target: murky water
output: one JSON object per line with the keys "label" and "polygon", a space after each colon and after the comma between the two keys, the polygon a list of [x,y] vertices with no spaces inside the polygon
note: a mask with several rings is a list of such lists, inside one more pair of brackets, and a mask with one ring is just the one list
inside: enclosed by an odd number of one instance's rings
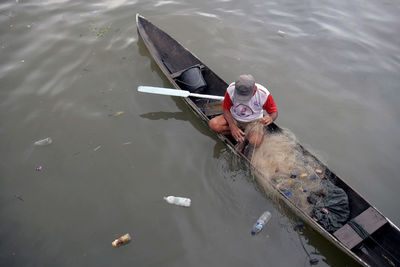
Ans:
{"label": "murky water", "polygon": [[[300,232],[293,230],[297,219],[291,212],[278,206],[259,190],[246,166],[232,154],[179,98],[139,94],[136,90],[138,85],[170,86],[155,65],[136,33],[135,14],[140,13],[167,31],[228,82],[241,73],[251,73],[272,92],[279,109],[278,125],[291,130],[302,143],[395,223],[399,225],[398,203],[400,143],[399,73],[400,69],[400,5],[394,2],[340,1],[170,1],[117,0],[113,1],[73,1],[63,0],[29,1],[16,0],[0,2],[0,266],[111,266],[118,265],[153,266],[301,266],[308,265],[307,252],[320,260],[319,266],[343,266],[355,264],[318,234],[307,228]],[[250,227],[264,210],[270,210],[273,217],[261,234],[255,237],[250,236]],[[170,206],[161,198],[165,195],[183,195],[193,199],[190,209]],[[126,246],[118,249],[110,246],[114,238],[129,232],[134,240]],[[32,143],[50,136],[54,143],[38,148]]]}

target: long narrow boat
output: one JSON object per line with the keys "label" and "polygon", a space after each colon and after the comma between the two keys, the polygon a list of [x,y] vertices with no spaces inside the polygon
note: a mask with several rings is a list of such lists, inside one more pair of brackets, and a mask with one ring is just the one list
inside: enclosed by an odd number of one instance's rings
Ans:
{"label": "long narrow boat", "polygon": [[[324,177],[347,194],[350,213],[348,219],[341,228],[333,232],[327,230],[306,212],[298,207],[294,201],[273,182],[262,186],[272,188],[283,202],[308,224],[348,255],[364,266],[400,266],[400,229],[368,202],[326,166],[299,144],[304,154],[313,157],[324,169]],[[223,80],[188,50],[169,35],[137,13],[136,19],[138,32],[149,52],[158,66],[176,90],[196,90],[201,88],[201,94],[224,96],[228,84]],[[212,118],[221,112],[220,102],[194,97],[187,97],[183,99],[199,117],[206,123]],[[256,168],[246,154],[235,149],[236,142],[231,136],[217,135],[230,148],[247,162],[257,175],[263,176],[263,172]],[[184,76],[192,71],[196,72],[194,78],[200,73],[202,79],[199,86],[191,88]],[[278,125],[272,124],[266,130],[273,133],[283,131]],[[195,85],[200,81],[194,81]]]}

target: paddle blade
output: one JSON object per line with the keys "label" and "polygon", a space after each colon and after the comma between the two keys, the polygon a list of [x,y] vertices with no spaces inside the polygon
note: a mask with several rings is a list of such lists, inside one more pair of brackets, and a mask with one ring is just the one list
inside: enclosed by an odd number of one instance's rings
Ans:
{"label": "paddle blade", "polygon": [[138,89],[139,92],[150,93],[155,94],[166,95],[182,97],[189,97],[190,93],[189,91],[173,89],[163,88],[159,87],[145,86],[139,86]]}

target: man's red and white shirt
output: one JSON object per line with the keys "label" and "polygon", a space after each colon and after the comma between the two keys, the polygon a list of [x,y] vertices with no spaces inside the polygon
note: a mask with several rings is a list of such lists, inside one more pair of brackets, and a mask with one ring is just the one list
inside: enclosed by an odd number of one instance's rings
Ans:
{"label": "man's red and white shirt", "polygon": [[224,100],[223,105],[223,110],[230,110],[232,115],[235,120],[243,122],[249,122],[263,117],[263,109],[269,114],[277,111],[277,108],[273,99],[269,91],[263,86],[259,84],[255,83],[255,90],[252,97],[249,101],[245,102],[241,102],[235,101],[235,83],[231,83],[227,89]]}

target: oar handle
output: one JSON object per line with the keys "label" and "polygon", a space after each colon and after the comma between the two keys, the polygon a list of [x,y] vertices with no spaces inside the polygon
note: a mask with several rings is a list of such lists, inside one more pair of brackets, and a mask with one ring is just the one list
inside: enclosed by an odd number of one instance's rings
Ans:
{"label": "oar handle", "polygon": [[222,96],[209,95],[194,93],[190,93],[190,96],[193,97],[206,98],[208,99],[219,100],[223,101],[224,99],[224,97]]}

